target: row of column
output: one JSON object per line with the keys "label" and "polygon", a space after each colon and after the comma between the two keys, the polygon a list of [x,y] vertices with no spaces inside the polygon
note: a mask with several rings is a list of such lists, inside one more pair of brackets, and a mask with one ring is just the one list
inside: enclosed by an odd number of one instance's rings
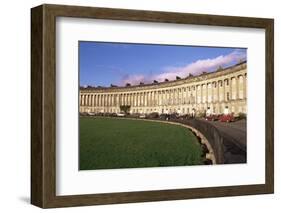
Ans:
{"label": "row of column", "polygon": [[89,94],[80,94],[80,106],[107,107],[118,107],[121,105],[128,105],[137,107],[142,106],[151,106],[191,104],[210,103],[228,101],[246,98],[246,74],[244,75],[238,75],[240,76],[219,80],[214,82],[210,82],[184,87],[158,90],[154,91],[147,91],[120,93],[115,93],[107,94],[103,93]]}

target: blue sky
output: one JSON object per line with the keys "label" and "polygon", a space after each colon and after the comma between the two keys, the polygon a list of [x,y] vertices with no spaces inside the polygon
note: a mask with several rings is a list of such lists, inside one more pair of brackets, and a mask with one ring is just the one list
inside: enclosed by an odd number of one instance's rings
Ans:
{"label": "blue sky", "polygon": [[227,67],[246,59],[246,48],[228,48],[206,47],[186,46],[142,44],[109,43],[97,42],[93,42],[79,41],[79,60],[80,86],[92,85],[90,86],[109,86],[113,84],[121,86],[127,83],[131,83],[132,85],[139,84],[139,82],[150,83],[154,80],[163,81],[166,77],[170,80],[175,80],[176,76],[185,77],[190,74],[197,75],[204,71],[207,72],[213,71],[220,66]]}

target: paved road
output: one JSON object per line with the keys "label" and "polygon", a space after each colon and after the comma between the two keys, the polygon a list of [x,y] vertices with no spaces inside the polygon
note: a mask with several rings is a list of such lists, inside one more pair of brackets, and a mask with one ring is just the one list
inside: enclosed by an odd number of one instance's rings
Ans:
{"label": "paved road", "polygon": [[209,121],[208,122],[215,126],[221,133],[223,135],[226,137],[236,141],[236,143],[238,143],[246,147],[246,120],[240,120],[238,121],[229,123],[216,121],[215,122]]}
{"label": "paved road", "polygon": [[216,121],[215,122],[209,121],[205,121],[216,127],[219,131],[222,137],[224,138],[223,143],[225,147],[225,153],[224,153],[226,161],[225,163],[245,163],[247,158],[247,147],[246,120],[242,120],[234,122],[228,123]]}

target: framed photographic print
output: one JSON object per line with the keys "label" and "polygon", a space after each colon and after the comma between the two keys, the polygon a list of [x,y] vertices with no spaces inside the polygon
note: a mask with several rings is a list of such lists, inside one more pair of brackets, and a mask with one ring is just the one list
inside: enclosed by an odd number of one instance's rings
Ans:
{"label": "framed photographic print", "polygon": [[273,35],[274,23],[272,19],[192,14],[58,5],[42,5],[31,9],[31,108],[32,112],[31,123],[31,203],[42,208],[154,201],[273,193],[274,189],[274,50]]}

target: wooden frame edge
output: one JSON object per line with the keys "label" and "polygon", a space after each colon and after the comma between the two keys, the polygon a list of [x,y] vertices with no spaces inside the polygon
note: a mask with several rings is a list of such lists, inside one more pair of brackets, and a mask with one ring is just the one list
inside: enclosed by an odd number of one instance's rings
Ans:
{"label": "wooden frame edge", "polygon": [[[48,5],[39,6],[31,9],[31,116],[31,203],[42,208],[109,204],[171,200],[228,196],[263,194],[274,193],[274,110],[274,99],[273,95],[274,89],[274,23],[273,19],[268,19],[241,17],[193,14],[119,9],[83,7],[60,5]],[[229,186],[187,189],[148,191],[82,195],[56,196],[55,133],[56,104],[55,99],[56,80],[55,75],[55,22],[57,16],[61,16],[82,18],[100,18],[118,20],[143,21],[165,23],[191,24],[221,26],[264,28],[266,32],[266,136],[266,183],[258,185]]]}

